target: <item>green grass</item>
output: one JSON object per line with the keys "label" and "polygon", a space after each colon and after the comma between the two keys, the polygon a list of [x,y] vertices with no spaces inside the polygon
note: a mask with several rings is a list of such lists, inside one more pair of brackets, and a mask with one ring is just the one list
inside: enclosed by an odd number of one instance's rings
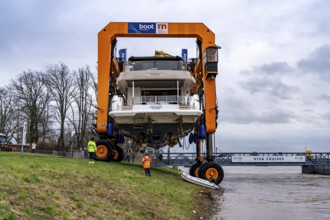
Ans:
{"label": "green grass", "polygon": [[200,187],[183,181],[176,171],[168,168],[152,168],[152,177],[145,177],[143,168],[139,165],[125,163],[107,162],[97,162],[93,165],[88,164],[86,159],[77,159],[61,158],[52,156],[24,153],[0,152],[0,219],[130,219],[192,219],[197,217],[192,210],[202,211],[196,202],[201,200]]}

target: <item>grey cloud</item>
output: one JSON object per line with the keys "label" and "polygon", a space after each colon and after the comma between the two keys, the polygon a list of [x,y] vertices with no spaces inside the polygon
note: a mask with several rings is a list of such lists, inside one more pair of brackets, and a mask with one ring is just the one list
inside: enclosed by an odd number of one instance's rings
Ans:
{"label": "grey cloud", "polygon": [[326,112],[326,113],[322,115],[322,118],[326,120],[328,122],[330,122],[330,111]]}
{"label": "grey cloud", "polygon": [[255,116],[251,110],[251,107],[249,107],[248,103],[245,102],[229,94],[223,94],[223,96],[227,98],[223,100],[222,100],[220,104],[219,121],[221,123],[228,123],[243,124],[247,124],[251,123],[255,120]]}
{"label": "grey cloud", "polygon": [[[320,33],[323,33],[329,35],[330,33],[330,22],[329,24],[330,17],[329,20],[321,22],[321,24],[319,26]],[[327,13],[329,14],[328,11]]]}
{"label": "grey cloud", "polygon": [[[97,26],[94,22],[97,22],[97,17],[91,19],[89,8],[84,8],[86,3],[79,3],[76,1],[66,1],[62,0],[56,1],[28,0],[30,1],[0,1],[0,12],[1,16],[0,23],[0,49],[1,71],[9,76],[17,74],[25,69],[31,68],[32,69],[45,67],[51,63],[61,61],[76,68],[86,65],[95,65],[97,50],[95,46],[97,42],[97,33],[102,26]],[[102,22],[103,25],[107,24]]]}
{"label": "grey cloud", "polygon": [[27,47],[34,39],[37,43],[46,33],[48,38],[52,36],[50,34],[55,32],[57,22],[56,21],[59,15],[59,11],[63,11],[63,6],[60,1],[55,3],[42,1],[17,2],[13,1],[11,2],[7,1],[1,3],[1,7],[0,11],[3,18],[0,24],[2,29],[0,37],[1,46],[5,46],[7,42],[13,42],[14,39],[18,43],[22,44],[26,44]]}
{"label": "grey cloud", "polygon": [[299,117],[293,112],[286,110],[273,110],[271,109],[267,112],[265,112],[261,113],[259,117],[261,120],[258,121],[261,123],[267,123],[265,124],[272,123],[277,123],[286,124],[290,123],[295,119]]}
{"label": "grey cloud", "polygon": [[253,106],[248,103],[248,102],[240,100],[232,96],[231,98],[222,102],[220,106],[220,114],[219,119],[220,123],[248,124],[254,123],[267,124],[286,124],[291,122],[298,117],[295,113],[289,110],[284,110],[276,108],[272,109],[270,108],[266,110],[262,109],[257,109]]}
{"label": "grey cloud", "polygon": [[[0,35],[0,55],[7,57],[9,53],[13,56],[18,56],[28,52],[32,56],[40,56],[47,55],[47,57],[58,56],[62,57],[69,52],[73,54],[71,51],[78,50],[84,43],[84,49],[93,43],[97,42],[97,34],[98,30],[94,26],[92,30],[89,20],[85,21],[85,15],[81,14],[81,9],[79,4],[77,7],[77,2],[60,0],[58,1],[48,1],[35,0],[22,2],[12,1],[6,1],[0,4],[0,12],[2,16],[0,23],[1,30]],[[76,53],[81,55],[82,49]],[[91,41],[85,43],[86,39]],[[68,49],[73,48],[72,50]]]}
{"label": "grey cloud", "polygon": [[270,96],[281,99],[290,99],[292,94],[299,90],[298,89],[298,88],[286,85],[287,84],[283,83],[281,79],[274,78],[270,78],[266,77],[268,78],[253,78],[246,81],[241,82],[241,84],[242,88],[246,90],[251,94],[265,94],[268,96]]}
{"label": "grey cloud", "polygon": [[241,71],[241,75],[244,75],[250,77],[246,80],[240,82],[240,85],[252,95],[259,94],[263,94],[269,97],[277,99],[290,99],[292,95],[300,89],[295,87],[287,85],[282,79],[282,78],[290,73],[294,72],[294,69],[289,66],[287,62],[273,62],[271,63],[266,63],[259,66],[255,66],[251,69]]}
{"label": "grey cloud", "polygon": [[330,102],[330,95],[326,94],[323,94],[318,97],[318,98],[327,102]]}
{"label": "grey cloud", "polygon": [[329,44],[325,44],[315,50],[309,57],[298,62],[298,67],[304,72],[306,72],[312,74],[319,74],[319,76],[328,79],[330,79],[330,46]]}
{"label": "grey cloud", "polygon": [[314,151],[323,152],[329,151],[329,145],[330,137],[327,135],[321,135],[317,133],[307,134],[299,134],[296,130],[292,130],[288,129],[288,134],[284,137],[279,138],[278,134],[274,131],[273,136],[262,137],[258,136],[252,136],[249,138],[243,138],[238,135],[234,142],[232,138],[227,138],[221,135],[215,139],[217,139],[217,146],[221,147],[221,150],[225,152],[251,152],[255,151],[260,152],[266,152],[270,150],[268,149],[273,149],[273,151],[284,152],[303,152],[305,147],[306,146]]}
{"label": "grey cloud", "polygon": [[273,62],[271,63],[267,63],[260,66],[255,66],[251,69],[253,70],[242,70],[241,73],[243,75],[271,75],[283,75],[287,73],[292,71],[292,68],[285,62]]}
{"label": "grey cloud", "polygon": [[313,22],[318,29],[316,34],[320,34],[322,35],[329,36],[330,30],[330,25],[329,21],[330,19],[329,8],[330,6],[329,1],[313,1],[310,8],[307,9],[310,11],[303,13],[305,12],[301,13],[304,14],[304,21],[307,22]]}
{"label": "grey cloud", "polygon": [[260,70],[261,73],[272,74],[283,74],[288,72],[292,70],[286,62],[272,62],[274,63],[264,64],[256,69],[259,70]]}

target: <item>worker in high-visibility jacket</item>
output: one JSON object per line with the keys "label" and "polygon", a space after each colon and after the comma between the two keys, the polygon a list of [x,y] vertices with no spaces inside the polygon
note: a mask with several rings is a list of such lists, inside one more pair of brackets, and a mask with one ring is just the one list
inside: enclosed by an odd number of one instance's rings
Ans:
{"label": "worker in high-visibility jacket", "polygon": [[92,137],[88,143],[87,146],[88,151],[89,155],[89,164],[94,164],[95,152],[97,151],[96,144],[93,137]]}
{"label": "worker in high-visibility jacket", "polygon": [[148,153],[146,153],[142,159],[142,161],[143,167],[145,171],[145,175],[151,177],[150,166],[152,159]]}

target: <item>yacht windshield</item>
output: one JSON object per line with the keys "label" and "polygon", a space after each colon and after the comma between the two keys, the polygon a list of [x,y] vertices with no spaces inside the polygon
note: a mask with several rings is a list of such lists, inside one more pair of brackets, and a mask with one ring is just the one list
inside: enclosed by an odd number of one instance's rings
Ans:
{"label": "yacht windshield", "polygon": [[132,71],[151,70],[181,70],[181,71],[185,70],[185,66],[182,61],[156,61],[152,60],[150,61],[136,61],[128,63],[128,67],[129,66],[132,68],[128,68]]}

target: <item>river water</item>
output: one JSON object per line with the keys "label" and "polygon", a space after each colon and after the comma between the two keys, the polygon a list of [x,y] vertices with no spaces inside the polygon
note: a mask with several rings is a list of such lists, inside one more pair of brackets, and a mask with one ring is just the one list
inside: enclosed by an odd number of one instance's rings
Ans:
{"label": "river water", "polygon": [[297,220],[301,220],[330,219],[330,176],[301,174],[301,167],[286,166],[278,167],[234,166],[224,166],[225,178],[221,184],[222,190],[213,194],[213,201],[216,202],[216,209],[212,212],[214,215],[208,219],[217,220]]}

